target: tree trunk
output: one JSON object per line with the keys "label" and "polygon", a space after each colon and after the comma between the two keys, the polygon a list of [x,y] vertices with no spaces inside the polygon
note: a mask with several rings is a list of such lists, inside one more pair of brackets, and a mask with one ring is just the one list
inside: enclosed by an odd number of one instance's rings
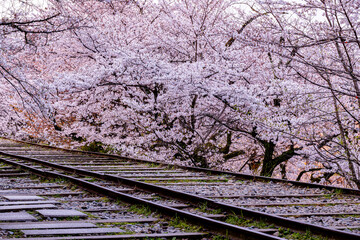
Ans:
{"label": "tree trunk", "polygon": [[275,147],[275,144],[271,142],[263,141],[262,143],[265,148],[265,153],[264,155],[262,169],[260,175],[263,176],[271,177],[274,170],[277,165],[273,160],[273,155]]}
{"label": "tree trunk", "polygon": [[262,143],[265,149],[265,153],[263,161],[262,169],[260,173],[261,176],[271,177],[273,173],[273,172],[278,165],[290,159],[297,154],[295,151],[296,150],[292,144],[290,147],[290,149],[284,152],[280,155],[274,158],[273,157],[274,152],[275,148],[276,145],[272,142],[262,141]]}

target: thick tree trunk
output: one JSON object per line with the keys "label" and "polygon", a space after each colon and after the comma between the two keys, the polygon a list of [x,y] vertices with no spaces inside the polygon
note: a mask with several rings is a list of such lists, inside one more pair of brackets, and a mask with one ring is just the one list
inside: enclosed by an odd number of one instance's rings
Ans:
{"label": "thick tree trunk", "polygon": [[265,153],[264,155],[262,169],[260,175],[263,176],[271,177],[274,170],[277,165],[273,160],[273,155],[275,147],[275,144],[271,142],[263,141],[263,145],[265,148]]}
{"label": "thick tree trunk", "polygon": [[275,148],[276,145],[272,142],[262,141],[262,143],[265,149],[265,152],[263,162],[262,169],[260,173],[261,176],[271,177],[273,173],[273,172],[278,165],[290,159],[294,156],[297,155],[295,151],[295,149],[293,145],[290,146],[290,149],[284,152],[280,155],[274,158],[273,157],[274,152]]}

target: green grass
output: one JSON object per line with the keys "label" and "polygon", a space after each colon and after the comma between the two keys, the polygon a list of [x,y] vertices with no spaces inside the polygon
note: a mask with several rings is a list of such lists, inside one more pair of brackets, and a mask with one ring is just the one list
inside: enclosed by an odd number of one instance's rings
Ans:
{"label": "green grass", "polygon": [[36,214],[37,212],[34,211],[36,210],[27,210],[26,212],[32,215],[32,214]]}
{"label": "green grass", "polygon": [[207,212],[208,211],[207,202],[203,202],[205,203],[201,203],[199,207],[199,208],[196,209],[202,212]]}
{"label": "green grass", "polygon": [[187,232],[196,232],[200,231],[201,227],[199,226],[189,224],[184,220],[180,219],[177,215],[176,217],[172,218],[170,222],[169,221],[169,226],[175,227]]}
{"label": "green grass", "polygon": [[129,207],[129,211],[134,212],[141,215],[150,216],[152,213],[151,209],[147,206],[141,205],[134,204],[136,205],[132,205]]}
{"label": "green grass", "polygon": [[171,166],[169,165],[165,167],[165,170],[176,170],[178,169],[174,166]]}
{"label": "green grass", "polygon": [[95,142],[88,143],[83,146],[79,147],[79,150],[84,151],[96,152],[103,153],[115,153],[117,152],[116,149],[111,146],[103,144],[103,143],[97,141],[93,141]]}
{"label": "green grass", "polygon": [[291,230],[287,229],[280,228],[278,229],[279,233],[279,237],[282,237],[287,239],[296,240],[326,240],[329,238],[314,235],[309,231],[304,232],[306,233],[292,232]]}
{"label": "green grass", "polygon": [[97,219],[98,217],[91,213],[87,212],[80,211],[87,215],[90,219]]}
{"label": "green grass", "polygon": [[222,213],[222,210],[220,209],[209,209],[207,205],[207,202],[204,202],[200,204],[198,208],[196,208],[196,210],[209,214],[218,214]]}
{"label": "green grass", "polygon": [[232,214],[228,216],[225,221],[230,224],[236,225],[244,227],[253,227],[257,228],[262,229],[274,228],[274,225],[272,224],[269,225],[268,223],[262,220],[257,221],[252,219],[248,219],[238,216],[234,214]]}
{"label": "green grass", "polygon": [[218,235],[216,235],[212,237],[212,240],[231,240],[229,239],[231,238]]}
{"label": "green grass", "polygon": [[80,217],[78,216],[72,216],[74,217],[69,217],[63,218],[63,220],[68,221],[76,221],[80,220]]}
{"label": "green grass", "polygon": [[221,214],[222,212],[222,210],[220,209],[213,209],[208,212],[211,214]]}
{"label": "green grass", "polygon": [[336,189],[333,191],[335,195],[340,195],[344,194],[343,190],[341,189]]}
{"label": "green grass", "polygon": [[[227,217],[226,222],[231,224],[240,226],[245,227],[252,227],[262,229],[277,228],[272,224],[270,224],[270,225],[266,222],[262,220],[257,221],[252,219],[248,219],[232,214]],[[279,236],[280,237],[292,240],[327,240],[327,238],[314,235],[309,231],[305,233],[294,232],[289,229],[281,228],[282,227],[278,228]],[[219,240],[221,239],[220,237]]]}
{"label": "green grass", "polygon": [[47,179],[41,178],[41,182],[44,183],[67,183],[68,181],[63,178],[57,177],[59,178],[53,178]]}
{"label": "green grass", "polygon": [[32,180],[40,180],[42,183],[45,179],[44,178],[40,178],[39,176],[32,174],[28,177]]}
{"label": "green grass", "polygon": [[132,225],[136,225],[140,223],[132,222],[115,222],[113,223],[97,223],[95,224],[99,227],[106,227],[117,226]]}
{"label": "green grass", "polygon": [[84,180],[89,182],[93,182],[97,181],[97,179],[92,177],[85,177]]}
{"label": "green grass", "polygon": [[354,214],[350,215],[339,215],[336,217],[343,218],[347,218],[351,217],[355,218],[359,218],[360,216],[359,214]]}
{"label": "green grass", "polygon": [[20,238],[24,237],[24,234],[20,231],[22,230],[15,229],[13,230],[7,231],[7,232],[9,235],[9,237],[14,238]]}
{"label": "green grass", "polygon": [[332,199],[334,196],[334,194],[327,194],[323,196],[325,197],[324,198],[328,199]]}
{"label": "green grass", "polygon": [[60,194],[55,194],[50,197],[57,198],[62,198],[64,196]]}
{"label": "green grass", "polygon": [[[97,200],[97,201],[106,202],[104,203],[110,202],[112,202],[110,201],[112,200],[107,197],[101,197],[101,200]],[[118,204],[117,201],[116,204]],[[118,203],[121,204],[121,202]]]}
{"label": "green grass", "polygon": [[160,165],[156,163],[148,163],[145,165],[149,168],[153,168],[160,167]]}

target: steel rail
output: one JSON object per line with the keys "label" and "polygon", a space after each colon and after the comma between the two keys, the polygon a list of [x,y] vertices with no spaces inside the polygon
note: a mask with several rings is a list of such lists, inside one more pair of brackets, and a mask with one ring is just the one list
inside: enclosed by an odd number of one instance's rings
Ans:
{"label": "steel rail", "polygon": [[211,232],[216,234],[221,233],[222,235],[231,237],[231,239],[248,239],[255,240],[259,239],[268,240],[279,240],[284,239],[278,237],[252,230],[242,227],[201,216],[171,207],[146,200],[113,190],[109,188],[74,177],[59,173],[39,169],[6,159],[0,158],[0,161],[25,169],[35,174],[43,177],[60,178],[67,180],[75,184],[92,192],[100,193],[102,195],[117,199],[133,204],[140,204],[149,206],[149,207],[158,211],[165,215],[172,217],[181,217],[197,225],[201,225],[202,226]]}
{"label": "steel rail", "polygon": [[154,164],[159,164],[164,166],[175,167],[181,168],[187,170],[210,173],[219,175],[223,174],[233,176],[240,179],[249,180],[255,180],[268,182],[271,181],[275,182],[288,183],[297,186],[324,189],[332,191],[339,191],[345,194],[360,195],[360,190],[348,188],[331,186],[324,185],[320,184],[297,181],[270,177],[259,176],[247,174],[239,173],[228,171],[224,171],[212,169],[196,167],[188,166],[184,166],[176,164],[164,163],[159,160],[154,161],[150,160],[120,156],[120,155],[111,154],[94,152],[77,150],[63,148],[35,143],[18,140],[11,139],[6,137],[0,137],[1,138],[16,142],[47,148],[60,150],[68,152],[73,152],[92,155],[99,156],[105,156],[114,158],[118,159]]}
{"label": "steel rail", "polygon": [[[221,209],[228,212],[232,212],[235,214],[259,220],[265,220],[279,226],[291,229],[291,230],[304,232],[309,231],[313,233],[335,239],[360,239],[360,235],[333,229],[293,220],[278,216],[264,213],[244,208],[218,202],[211,199],[191,194],[178,191],[155,185],[112,175],[94,172],[49,162],[42,160],[8,153],[0,151],[0,154],[7,156],[32,162],[70,173],[85,176],[93,177],[118,183],[122,183],[122,184],[158,194],[162,196],[179,199],[183,201],[190,202],[194,204],[205,203],[210,207]],[[201,223],[206,225],[210,223],[203,223],[201,219],[198,219],[197,223]],[[9,163],[16,163],[9,160],[4,159],[0,159]],[[143,203],[146,204],[151,203],[153,207],[155,207],[152,202],[147,201]],[[232,230],[228,229],[228,234],[232,234]],[[193,217],[189,216],[190,221],[194,221]],[[221,227],[223,231],[225,226]],[[122,193],[122,195],[130,196]],[[129,200],[126,197],[125,200]],[[184,214],[178,214],[182,216]],[[83,182],[87,181],[81,180]],[[117,192],[112,190],[110,191]]]}

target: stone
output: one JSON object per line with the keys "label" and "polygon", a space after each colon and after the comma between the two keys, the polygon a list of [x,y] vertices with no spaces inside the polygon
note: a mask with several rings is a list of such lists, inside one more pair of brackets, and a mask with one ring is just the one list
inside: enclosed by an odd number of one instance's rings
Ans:
{"label": "stone", "polygon": [[37,221],[37,219],[33,216],[26,212],[16,212],[18,213],[10,212],[6,212],[4,213],[0,213],[0,221]]}
{"label": "stone", "polygon": [[24,229],[54,229],[73,228],[94,228],[98,227],[94,224],[92,223],[86,223],[82,222],[78,223],[68,223],[64,222],[66,223],[45,223],[47,224],[42,223],[22,224],[14,224],[0,225],[0,228],[5,230]]}
{"label": "stone", "polygon": [[44,217],[60,218],[71,217],[87,217],[87,215],[86,214],[76,210],[56,209],[58,210],[38,210],[36,211]]}
{"label": "stone", "polygon": [[22,205],[4,206],[0,206],[0,212],[11,211],[28,210],[41,209],[45,209],[56,208],[56,206],[52,204],[36,204],[32,205]]}
{"label": "stone", "polygon": [[15,190],[0,190],[0,196],[11,194],[10,195],[17,193],[17,191]]}
{"label": "stone", "polygon": [[4,206],[19,205],[26,205],[43,204],[60,204],[60,202],[49,200],[46,200],[42,201],[23,201],[7,202],[0,202],[0,206]]}
{"label": "stone", "polygon": [[57,235],[71,235],[91,234],[112,233],[118,233],[125,232],[125,231],[118,228],[88,228],[90,229],[84,228],[78,228],[74,229],[61,229],[41,230],[22,230],[23,233],[27,236],[36,236]]}
{"label": "stone", "polygon": [[40,200],[44,200],[44,198],[39,196],[27,195],[7,195],[2,197],[10,201],[29,201]]}

